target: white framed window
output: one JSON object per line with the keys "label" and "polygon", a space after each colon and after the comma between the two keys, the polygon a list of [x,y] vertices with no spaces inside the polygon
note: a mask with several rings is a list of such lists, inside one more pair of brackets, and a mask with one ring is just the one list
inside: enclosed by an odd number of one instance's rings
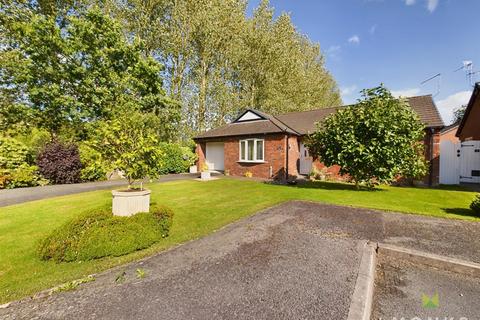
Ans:
{"label": "white framed window", "polygon": [[246,139],[244,140],[240,140],[239,145],[239,160],[243,162],[264,162],[264,139]]}

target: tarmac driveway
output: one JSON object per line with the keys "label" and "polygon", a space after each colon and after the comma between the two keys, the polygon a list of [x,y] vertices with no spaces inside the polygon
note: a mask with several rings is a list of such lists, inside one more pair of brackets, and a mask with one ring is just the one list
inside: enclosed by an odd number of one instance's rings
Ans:
{"label": "tarmac driveway", "polygon": [[[183,245],[141,261],[97,275],[96,281],[80,286],[77,290],[14,303],[7,308],[0,310],[0,318],[93,319],[337,319],[346,319],[356,279],[362,246],[367,239],[450,256],[480,262],[480,224],[407,215],[297,201],[292,201],[272,208],[228,226],[209,236]],[[140,279],[135,276],[137,267],[145,270],[146,276]]]}

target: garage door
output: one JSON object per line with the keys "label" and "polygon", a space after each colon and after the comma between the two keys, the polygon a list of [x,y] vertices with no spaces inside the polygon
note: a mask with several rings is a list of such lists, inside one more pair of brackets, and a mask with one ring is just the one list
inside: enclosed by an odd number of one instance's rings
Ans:
{"label": "garage door", "polygon": [[224,143],[222,142],[212,142],[210,143],[206,143],[206,158],[207,166],[208,164],[210,170],[224,170]]}

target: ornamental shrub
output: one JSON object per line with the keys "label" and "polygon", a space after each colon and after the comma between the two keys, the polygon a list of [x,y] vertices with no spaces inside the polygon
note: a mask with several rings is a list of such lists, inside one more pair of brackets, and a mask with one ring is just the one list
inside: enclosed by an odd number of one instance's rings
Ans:
{"label": "ornamental shrub", "polygon": [[28,163],[32,161],[30,149],[26,145],[19,141],[13,138],[7,137],[0,137],[0,169],[14,169],[24,164]]}
{"label": "ornamental shrub", "polygon": [[477,194],[475,198],[470,205],[470,207],[477,216],[480,216],[480,194]]}
{"label": "ornamental shrub", "polygon": [[107,164],[103,160],[101,154],[97,151],[85,144],[81,144],[79,148],[80,156],[82,167],[80,176],[82,181],[95,181],[106,180],[107,173],[112,170],[109,170]]}
{"label": "ornamental shrub", "polygon": [[74,144],[68,144],[57,140],[53,140],[45,145],[37,157],[37,163],[40,173],[51,182],[55,184],[64,184],[81,182],[80,175],[82,167],[78,147]]}
{"label": "ornamental shrub", "polygon": [[160,174],[179,173],[188,172],[189,167],[193,165],[197,157],[195,153],[188,147],[184,147],[177,143],[161,143],[160,148],[162,151],[162,165],[159,171]]}
{"label": "ornamental shrub", "polygon": [[22,187],[29,187],[48,184],[48,180],[41,177],[38,173],[38,167],[30,165],[25,163],[14,169],[0,170],[0,189],[4,188],[9,189],[17,188]]}
{"label": "ornamental shrub", "polygon": [[55,230],[41,242],[38,248],[39,257],[43,260],[53,260],[57,262],[85,261],[110,256],[120,256],[146,248],[168,236],[173,219],[173,212],[165,207],[154,207],[147,213],[141,213],[128,217],[113,216],[109,211],[94,212],[79,216]]}

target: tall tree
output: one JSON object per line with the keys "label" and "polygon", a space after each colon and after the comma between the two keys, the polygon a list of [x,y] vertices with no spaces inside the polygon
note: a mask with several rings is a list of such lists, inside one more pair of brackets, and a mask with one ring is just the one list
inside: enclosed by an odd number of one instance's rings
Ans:
{"label": "tall tree", "polygon": [[[171,138],[179,118],[178,105],[166,97],[162,87],[161,64],[151,57],[141,55],[141,43],[127,41],[121,31],[120,25],[97,9],[93,8],[67,16],[60,25],[55,17],[33,13],[28,21],[12,24],[10,45],[2,51],[1,58],[5,63],[2,67],[2,83],[8,83],[9,88],[23,93],[23,103],[35,111],[39,126],[45,127],[54,135],[67,126],[76,126],[81,130],[85,123],[99,119],[110,119],[121,106],[134,107],[144,112],[153,112],[165,124],[159,133],[166,138]],[[4,57],[14,57],[6,62]]]}

